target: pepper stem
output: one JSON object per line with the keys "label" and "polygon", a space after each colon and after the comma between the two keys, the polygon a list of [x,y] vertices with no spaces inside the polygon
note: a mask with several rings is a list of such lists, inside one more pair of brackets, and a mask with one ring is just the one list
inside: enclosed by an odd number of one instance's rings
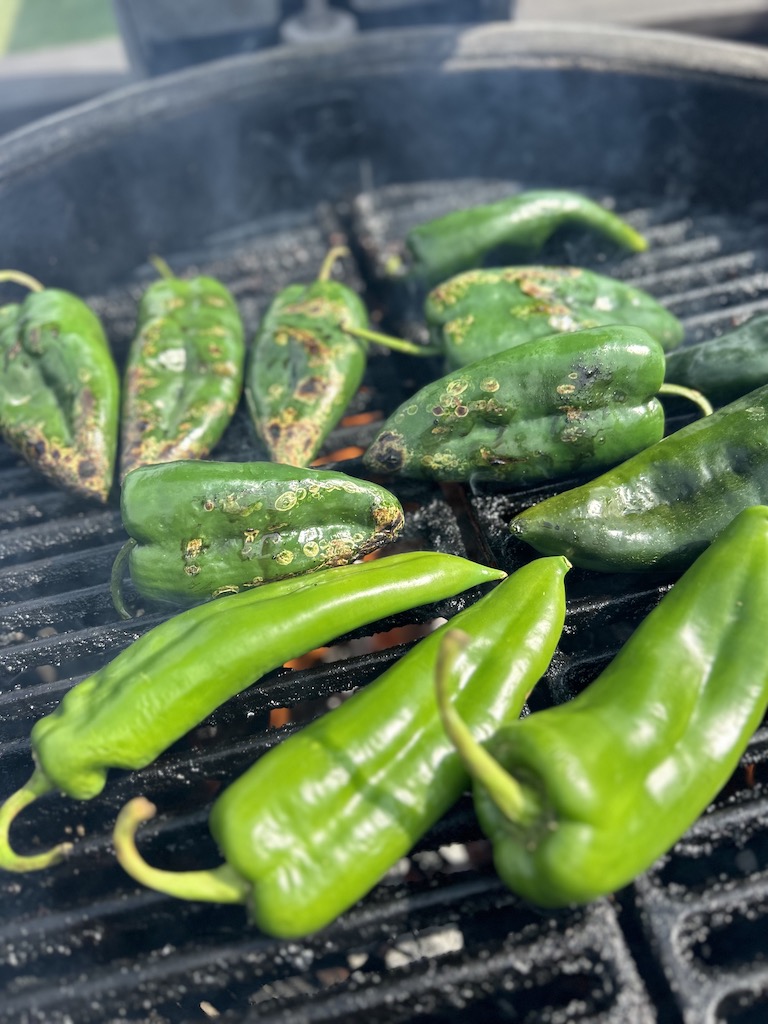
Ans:
{"label": "pepper stem", "polygon": [[477,742],[451,702],[449,690],[456,677],[456,668],[461,655],[470,640],[467,634],[457,629],[450,629],[445,634],[438,651],[435,680],[438,708],[445,731],[454,745],[471,777],[485,788],[493,801],[506,818],[516,824],[523,825],[539,816],[539,808],[534,798],[513,777],[508,774],[488,751]]}
{"label": "pepper stem", "polygon": [[117,859],[125,871],[138,882],[152,889],[182,899],[234,904],[246,902],[249,888],[240,876],[226,863],[215,869],[195,871],[175,872],[154,868],[142,858],[135,844],[136,831],[139,825],[153,818],[156,813],[156,807],[144,797],[138,797],[128,802],[121,810],[116,821],[113,837]]}
{"label": "pepper stem", "polygon": [[20,812],[41,796],[56,788],[39,767],[33,773],[28,782],[8,798],[0,807],[0,868],[8,871],[21,872],[40,870],[54,865],[63,859],[73,847],[71,843],[62,843],[43,853],[27,856],[15,853],[10,844],[9,833],[11,825]]}
{"label": "pepper stem", "polygon": [[130,619],[134,616],[124,601],[122,582],[124,567],[131,552],[138,542],[133,538],[129,538],[123,545],[114,560],[111,572],[110,591],[114,607],[122,619]]}
{"label": "pepper stem", "polygon": [[346,333],[359,338],[376,343],[388,348],[408,354],[418,356],[429,356],[442,354],[442,349],[418,344],[402,339],[391,336],[344,322],[340,326]]}
{"label": "pepper stem", "polygon": [[672,383],[664,382],[659,389],[658,394],[665,395],[665,394],[678,396],[689,400],[698,406],[704,416],[710,415],[714,412],[713,407],[707,398],[700,392],[694,389]]}
{"label": "pepper stem", "polygon": [[168,280],[172,280],[176,279],[176,276],[168,263],[164,258],[158,255],[153,255],[149,258],[149,262],[155,267],[161,278]]}
{"label": "pepper stem", "polygon": [[10,281],[25,287],[34,292],[40,292],[44,290],[44,285],[38,280],[32,276],[21,271],[13,270],[0,270],[0,282],[6,281]]}
{"label": "pepper stem", "polygon": [[346,257],[350,255],[350,251],[347,246],[339,245],[331,248],[326,255],[322,263],[317,276],[317,282],[326,282],[330,279],[334,266],[339,259]]}

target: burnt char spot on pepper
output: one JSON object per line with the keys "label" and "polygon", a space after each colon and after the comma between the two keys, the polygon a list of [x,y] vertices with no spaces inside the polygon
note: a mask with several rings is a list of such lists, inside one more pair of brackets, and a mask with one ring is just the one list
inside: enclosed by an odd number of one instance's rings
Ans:
{"label": "burnt char spot on pepper", "polygon": [[295,392],[296,397],[303,400],[310,400],[316,398],[324,392],[325,388],[325,382],[321,377],[313,376],[304,378],[300,383]]}
{"label": "burnt char spot on pepper", "polygon": [[98,469],[91,459],[83,459],[78,464],[78,474],[81,479],[86,480],[92,478],[98,474]]}
{"label": "burnt char spot on pepper", "polygon": [[403,438],[395,432],[382,432],[368,450],[367,458],[372,464],[380,468],[393,472],[399,471],[405,462],[405,451],[403,447]]}

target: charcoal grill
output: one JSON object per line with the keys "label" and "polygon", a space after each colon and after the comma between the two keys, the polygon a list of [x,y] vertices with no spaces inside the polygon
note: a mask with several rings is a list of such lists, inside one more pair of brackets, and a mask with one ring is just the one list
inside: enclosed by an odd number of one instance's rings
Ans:
{"label": "charcoal grill", "polygon": [[[599,268],[646,288],[684,319],[689,341],[704,340],[768,307],[767,163],[768,57],[758,49],[661,34],[506,24],[465,31],[449,29],[373,33],[347,45],[233,58],[122,91],[9,136],[0,143],[2,261],[84,294],[103,317],[120,361],[133,328],[136,298],[149,277],[148,255],[160,251],[178,270],[218,275],[234,290],[251,335],[270,295],[289,281],[311,279],[329,242],[348,241],[355,257],[343,267],[386,329],[419,330],[415,297],[388,289],[380,270],[409,225],[440,212],[526,187],[570,186],[611,204],[650,237],[650,251],[628,257],[578,234],[563,234],[539,258]],[[157,802],[162,814],[142,835],[147,857],[164,866],[189,869],[218,862],[204,822],[214,795],[267,748],[350,689],[368,683],[437,616],[451,616],[471,595],[346,636],[312,666],[278,671],[236,698],[140,775],[114,773],[102,798],[86,803],[48,797],[24,815],[13,832],[18,847],[46,846],[69,833],[78,843],[64,865],[32,876],[0,876],[0,1019],[15,1022],[344,1021],[679,1022],[758,1022],[768,1013],[768,730],[761,728],[729,785],[679,844],[631,887],[580,910],[542,915],[506,891],[496,877],[467,796],[367,898],[323,932],[304,941],[274,941],[247,925],[243,909],[186,904],[139,889],[115,865],[109,838],[116,811],[138,791]],[[6,449],[0,448],[0,770],[4,793],[23,782],[29,771],[28,729],[76,683],[162,617],[155,609],[128,623],[117,620],[108,593],[109,569],[124,537],[116,505],[100,510],[52,489]],[[638,578],[573,571],[564,641],[531,707],[567,700],[590,681],[670,585],[671,577]],[[513,569],[532,555],[511,543],[505,526],[513,513],[549,492],[392,483],[408,514],[402,545],[450,551]],[[362,475],[360,457],[380,417],[420,383],[429,368],[377,350],[348,418],[327,441],[324,464]],[[262,455],[241,409],[215,455],[242,461]],[[291,724],[277,728],[271,711],[293,708]]]}

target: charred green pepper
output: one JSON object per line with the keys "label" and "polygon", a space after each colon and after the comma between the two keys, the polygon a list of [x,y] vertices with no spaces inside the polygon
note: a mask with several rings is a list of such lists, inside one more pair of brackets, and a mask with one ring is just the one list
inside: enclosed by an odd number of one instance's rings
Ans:
{"label": "charred green pepper", "polygon": [[663,384],[665,364],[662,346],[640,327],[611,326],[534,340],[470,364],[428,384],[402,404],[386,421],[364,456],[364,463],[374,471],[450,481],[502,481],[518,484],[530,484],[597,470],[616,463],[660,440],[664,433],[664,412],[656,395],[666,390]]}
{"label": "charred green pepper", "polygon": [[237,407],[242,388],[245,353],[242,322],[234,299],[224,284],[210,277],[176,278],[162,260],[153,259],[162,277],[145,290],[139,306],[137,333],[129,349],[124,378],[122,423],[121,478],[138,466],[207,456],[222,435]]}
{"label": "charred green pepper", "polygon": [[510,532],[544,554],[564,554],[577,566],[606,571],[634,571],[680,569],[688,566],[742,509],[768,502],[768,384],[681,429],[591,481],[541,501],[512,519]]}
{"label": "charred green pepper", "polygon": [[768,507],[753,507],[741,513],[663,598],[601,675],[576,698],[503,727],[481,748],[444,692],[464,666],[447,636],[439,678],[444,722],[474,779],[475,806],[481,826],[493,844],[494,861],[500,877],[515,892],[546,908],[586,902],[625,886],[670,848],[712,801],[730,777],[768,707],[768,662],[765,646],[768,618]]}
{"label": "charred green pepper", "polygon": [[601,205],[579,194],[563,190],[526,191],[499,201],[453,212],[411,229],[406,236],[406,247],[409,257],[410,273],[429,287],[459,272],[480,266],[487,254],[503,246],[535,252],[562,226],[572,224],[598,232],[617,244],[636,252],[646,250],[647,243],[643,236],[624,220]]}
{"label": "charred green pepper", "polygon": [[128,563],[131,579],[140,594],[155,601],[184,605],[258,586],[272,580],[348,563],[392,541],[403,528],[403,511],[397,499],[381,486],[337,472],[297,468],[271,463],[231,463],[191,460],[141,467],[127,475],[121,493],[122,521],[130,539],[115,564],[113,596],[118,610],[125,615],[119,584],[125,558]]}
{"label": "charred green pepper", "polygon": [[23,303],[0,307],[0,433],[29,463],[57,485],[82,496],[106,503],[112,485],[116,457],[119,408],[119,377],[100,320],[82,300],[68,291],[44,287],[37,280],[17,271],[1,271],[0,281],[12,281],[31,289]]}
{"label": "charred green pepper", "polygon": [[359,295],[343,283],[330,279],[335,261],[348,251],[342,246],[329,251],[316,280],[309,284],[291,284],[275,297],[263,318],[253,343],[246,372],[246,396],[255,430],[275,462],[304,467],[315,458],[324,440],[339,421],[362,380],[367,361],[368,343],[371,339],[414,355],[430,354],[424,347],[369,332],[367,310]]}
{"label": "charred green pepper", "polygon": [[714,403],[720,405],[734,400],[763,385],[768,383],[768,315],[761,315],[750,319],[731,332],[705,342],[679,348],[667,357],[666,380],[700,390]]}
{"label": "charred green pepper", "polygon": [[[368,892],[381,877],[460,796],[468,781],[459,757],[441,728],[432,679],[442,630],[425,638],[372,684],[271,750],[218,797],[210,815],[210,828],[227,862],[216,870],[178,873],[153,869],[141,859],[134,845],[135,826],[155,811],[146,800],[133,801],[120,813],[114,846],[125,869],[144,884],[182,898],[246,903],[252,920],[267,933],[288,937],[304,935],[322,928]],[[527,565],[452,620],[472,638],[462,660],[457,704],[477,738],[485,738],[502,723],[518,717],[527,695],[548,666],[563,627],[565,604],[563,580],[569,564],[563,559],[540,559]]]}
{"label": "charred green pepper", "polygon": [[540,337],[595,327],[620,324],[642,327],[668,351],[681,343],[684,331],[680,321],[647,293],[622,282],[581,268],[522,266],[469,271],[446,281],[428,294],[425,304],[425,315],[433,346],[444,353],[447,370],[458,368],[500,351]]}
{"label": "charred green pepper", "polygon": [[503,577],[504,573],[455,556],[426,552],[414,552],[326,570],[303,578],[280,581],[192,608],[152,628],[107,665],[68,691],[57,710],[35,723],[30,736],[36,768],[29,781],[0,807],[0,867],[12,871],[36,870],[55,864],[70,849],[66,843],[42,853],[25,856],[12,851],[8,831],[18,813],[43,794],[56,789],[76,799],[90,799],[102,792],[109,768],[132,770],[143,768],[228,699],[282,664],[365,624]]}

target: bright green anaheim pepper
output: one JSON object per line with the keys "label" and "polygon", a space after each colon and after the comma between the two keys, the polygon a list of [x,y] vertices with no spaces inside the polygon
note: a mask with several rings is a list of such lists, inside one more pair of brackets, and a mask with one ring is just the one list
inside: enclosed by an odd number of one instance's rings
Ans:
{"label": "bright green anaheim pepper", "polygon": [[145,598],[184,606],[282,578],[349,563],[395,539],[403,527],[403,511],[397,499],[381,486],[337,472],[297,468],[266,462],[244,463],[192,460],[179,460],[170,463],[141,467],[128,474],[122,487],[121,506],[123,525],[131,538],[116,562],[113,578],[115,603],[122,614],[125,610],[119,592],[120,573],[127,557],[132,583]]}
{"label": "bright green anaheim pepper", "polygon": [[163,277],[148,287],[141,300],[138,318],[138,331],[129,350],[124,380],[121,465],[122,478],[135,467],[181,459],[204,458],[219,440],[233,415],[241,395],[245,354],[242,322],[234,299],[226,287],[212,277],[176,278],[161,260],[154,260]]}
{"label": "bright green anaheim pepper", "polygon": [[501,246],[535,252],[562,226],[572,224],[596,231],[621,246],[637,252],[648,248],[645,239],[628,223],[601,205],[577,193],[561,190],[526,191],[499,201],[452,212],[413,228],[405,238],[410,257],[410,273],[430,287],[458,272],[480,266],[485,256]]}
{"label": "bright green anaheim pepper", "polygon": [[364,463],[373,471],[449,481],[503,481],[523,485],[561,478],[574,473],[586,473],[614,464],[662,439],[664,431],[664,411],[655,395],[664,391],[664,354],[661,345],[640,328],[614,325],[531,341],[463,367],[423,387],[388,418],[364,456]]}
{"label": "bright green anaheim pepper", "polygon": [[27,461],[57,485],[85,497],[107,502],[113,479],[117,445],[119,405],[119,377],[100,320],[80,298],[66,291],[46,288],[30,276],[14,271],[1,271],[0,280],[14,281],[32,290],[23,303],[0,307],[0,433]]}
{"label": "bright green anaheim pepper", "polygon": [[[211,870],[177,872],[155,869],[142,859],[133,842],[136,826],[155,812],[144,798],[132,801],[121,812],[115,832],[115,847],[123,867],[140,882],[180,898],[246,903],[252,920],[265,932],[283,937],[300,937],[324,927],[366,893],[460,797],[468,781],[459,757],[441,726],[432,679],[444,628],[427,636],[370,685],[272,749],[219,796],[210,814],[210,829],[226,861]],[[518,718],[525,698],[546,669],[561,635],[565,610],[564,577],[569,567],[565,559],[540,559],[530,563],[451,620],[471,637],[460,670],[456,702],[476,738],[485,739],[503,723]]]}
{"label": "bright green anaheim pepper", "polygon": [[433,344],[444,352],[447,370],[456,368],[535,338],[594,327],[618,324],[642,327],[668,351],[681,343],[684,331],[681,322],[648,294],[623,282],[580,268],[564,267],[520,266],[468,271],[445,282],[430,292],[425,302],[425,314]]}
{"label": "bright green anaheim pepper", "polygon": [[[504,726],[480,748],[450,702],[447,690],[454,651],[443,649],[441,704],[447,728],[474,779],[475,804],[481,826],[493,844],[494,861],[500,876],[513,891],[546,908],[586,902],[625,886],[667,851],[684,833],[728,781],[768,707],[768,662],[765,645],[768,620],[768,508],[757,506],[742,512],[682,577],[642,623],[601,675],[574,699]],[[454,662],[457,675],[464,659]]]}

